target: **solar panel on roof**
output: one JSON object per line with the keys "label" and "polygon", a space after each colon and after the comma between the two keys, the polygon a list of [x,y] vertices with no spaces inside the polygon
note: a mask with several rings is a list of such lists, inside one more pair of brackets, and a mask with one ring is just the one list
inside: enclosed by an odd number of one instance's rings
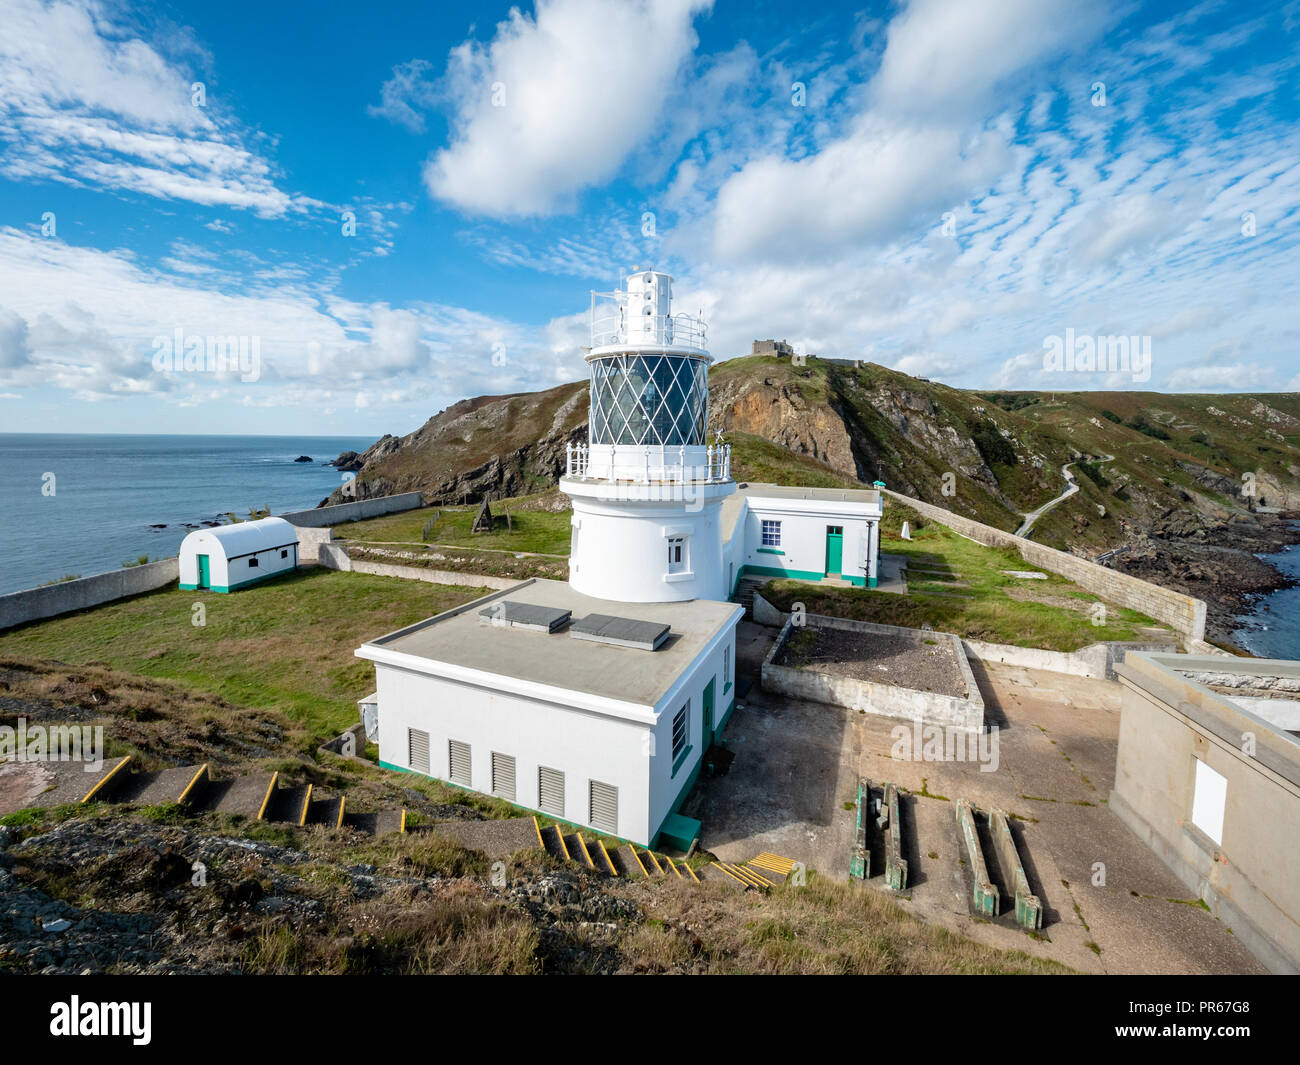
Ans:
{"label": "solar panel on roof", "polygon": [[657,650],[667,638],[670,632],[670,625],[659,622],[653,622],[601,614],[591,614],[572,623],[570,627],[570,635],[575,638],[623,646],[629,646],[647,650]]}
{"label": "solar panel on roof", "polygon": [[507,600],[493,603],[479,611],[480,624],[486,624],[524,628],[537,631],[554,632],[568,622],[571,616],[571,610]]}

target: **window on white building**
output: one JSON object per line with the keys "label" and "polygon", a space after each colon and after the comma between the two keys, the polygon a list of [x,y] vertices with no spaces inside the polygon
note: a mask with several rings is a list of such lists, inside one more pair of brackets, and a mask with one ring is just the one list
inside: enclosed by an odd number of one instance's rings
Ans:
{"label": "window on white building", "polygon": [[689,559],[685,536],[671,536],[667,538],[668,554],[668,573],[674,573],[688,572]]}
{"label": "window on white building", "polygon": [[765,547],[781,547],[781,521],[775,520],[763,519],[761,523],[761,545]]}
{"label": "window on white building", "polygon": [[686,750],[689,732],[689,701],[678,710],[674,717],[672,729],[672,753],[674,761]]}

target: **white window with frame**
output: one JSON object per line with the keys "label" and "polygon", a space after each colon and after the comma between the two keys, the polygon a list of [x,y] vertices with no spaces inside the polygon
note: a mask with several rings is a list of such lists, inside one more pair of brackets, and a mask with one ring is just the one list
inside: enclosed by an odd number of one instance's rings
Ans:
{"label": "white window with frame", "polygon": [[1192,824],[1218,845],[1222,844],[1227,784],[1227,779],[1198,758],[1195,761],[1195,772],[1192,807]]}
{"label": "white window with frame", "polygon": [[667,540],[668,554],[668,573],[683,573],[689,571],[689,556],[686,536],[668,536]]}
{"label": "white window with frame", "polygon": [[781,544],[781,520],[761,519],[761,546],[766,547],[779,548]]}
{"label": "white window with frame", "polygon": [[565,773],[549,767],[541,766],[538,771],[539,783],[539,795],[538,808],[544,813],[560,818],[565,817]]}
{"label": "white window with frame", "polygon": [[590,824],[593,828],[612,835],[617,834],[618,824],[618,790],[615,786],[591,779],[589,783]]}
{"label": "white window with frame", "polygon": [[689,714],[690,704],[689,699],[677,712],[674,716],[672,726],[672,755],[674,762],[684,753],[687,748],[689,736]]}
{"label": "white window with frame", "polygon": [[516,800],[516,764],[514,756],[492,752],[491,759],[492,782],[491,780],[492,794],[511,802]]}
{"label": "white window with frame", "polygon": [[429,734],[423,730],[408,728],[408,766],[413,770],[427,775],[430,771],[429,756]]}
{"label": "white window with frame", "polygon": [[464,787],[471,787],[471,744],[449,739],[449,778],[451,782]]}

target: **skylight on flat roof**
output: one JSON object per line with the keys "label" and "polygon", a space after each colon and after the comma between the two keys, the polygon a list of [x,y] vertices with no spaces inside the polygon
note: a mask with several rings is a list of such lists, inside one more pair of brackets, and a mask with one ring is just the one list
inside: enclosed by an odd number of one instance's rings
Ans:
{"label": "skylight on flat roof", "polygon": [[658,649],[669,636],[671,625],[594,613],[573,622],[570,627],[570,635],[574,638],[653,651]]}
{"label": "skylight on flat roof", "polygon": [[571,614],[570,610],[508,600],[499,600],[479,611],[480,624],[516,627],[551,633],[556,631],[569,621]]}

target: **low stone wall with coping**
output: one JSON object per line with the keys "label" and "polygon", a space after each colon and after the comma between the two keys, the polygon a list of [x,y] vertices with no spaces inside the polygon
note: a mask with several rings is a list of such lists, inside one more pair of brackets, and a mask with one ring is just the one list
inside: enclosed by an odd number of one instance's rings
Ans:
{"label": "low stone wall with coping", "polygon": [[419,508],[424,505],[421,491],[373,498],[278,515],[295,527],[302,528],[331,526]]}
{"label": "low stone wall with coping", "polygon": [[900,637],[922,645],[925,640],[949,640],[966,690],[965,698],[916,690],[872,680],[866,680],[817,671],[811,668],[783,666],[776,661],[794,627],[792,618],[786,620],[778,637],[761,666],[761,683],[764,690],[789,697],[826,703],[880,716],[921,722],[971,732],[982,732],[984,727],[984,704],[959,638],[952,634],[898,627],[810,614],[805,617],[806,627],[850,631]]}
{"label": "low stone wall with coping", "polygon": [[1139,612],[1166,624],[1188,640],[1199,641],[1204,639],[1208,605],[1203,601],[1108,568],[1093,562],[959,515],[953,512],[888,489],[881,490],[927,518],[981,544],[1015,550],[1028,563],[1067,578],[1098,597]]}
{"label": "low stone wall with coping", "polygon": [[178,559],[172,558],[8,594],[0,596],[0,631],[26,623],[97,606],[116,600],[152,591],[177,582],[179,578]]}

